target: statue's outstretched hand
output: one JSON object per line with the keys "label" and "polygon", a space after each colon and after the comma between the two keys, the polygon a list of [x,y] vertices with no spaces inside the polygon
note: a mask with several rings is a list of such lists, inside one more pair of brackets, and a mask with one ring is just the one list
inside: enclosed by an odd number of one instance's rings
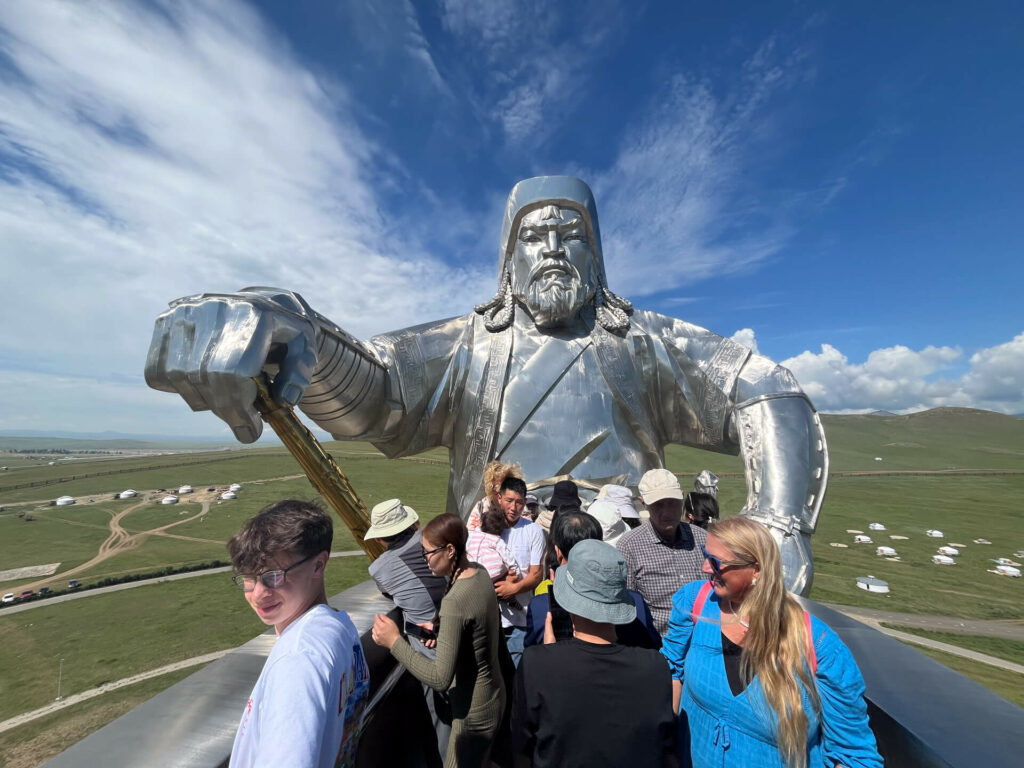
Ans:
{"label": "statue's outstretched hand", "polygon": [[254,406],[257,391],[254,379],[268,363],[279,366],[271,390],[275,399],[293,405],[298,403],[309,384],[316,362],[316,333],[308,304],[297,294],[270,288],[251,288],[236,294],[202,294],[183,298],[170,303],[170,309],[157,318],[145,368],[145,377],[149,387],[180,394],[194,411],[210,410],[230,426],[236,438],[243,443],[253,443],[262,433],[262,421]]}

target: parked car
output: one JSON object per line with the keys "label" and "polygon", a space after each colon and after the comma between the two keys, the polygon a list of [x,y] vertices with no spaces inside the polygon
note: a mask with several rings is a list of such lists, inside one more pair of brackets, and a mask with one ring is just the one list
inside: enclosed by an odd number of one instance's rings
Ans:
{"label": "parked car", "polygon": [[35,592],[32,590],[24,590],[19,594],[18,599],[24,601],[35,597]]}
{"label": "parked car", "polygon": [[15,597],[14,593],[6,593],[0,599],[0,603],[7,604],[15,602]]}
{"label": "parked car", "polygon": [[45,586],[38,589],[38,594],[40,597],[49,595],[52,591],[50,587]]}
{"label": "parked car", "polygon": [[81,587],[81,583],[78,579],[73,579],[68,582],[68,589],[76,589]]}

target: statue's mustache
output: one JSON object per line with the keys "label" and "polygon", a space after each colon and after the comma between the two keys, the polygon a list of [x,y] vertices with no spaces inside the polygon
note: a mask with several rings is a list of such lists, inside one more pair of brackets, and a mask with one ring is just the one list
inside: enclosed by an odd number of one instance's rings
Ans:
{"label": "statue's mustache", "polygon": [[529,283],[535,282],[547,274],[554,273],[569,277],[575,281],[581,281],[581,277],[578,271],[572,263],[564,259],[547,258],[539,262],[534,266],[529,275]]}

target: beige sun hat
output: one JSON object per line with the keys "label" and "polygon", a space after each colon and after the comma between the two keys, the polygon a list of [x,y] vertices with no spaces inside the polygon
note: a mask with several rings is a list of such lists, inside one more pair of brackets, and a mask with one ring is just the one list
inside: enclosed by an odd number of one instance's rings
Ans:
{"label": "beige sun hat", "polygon": [[673,473],[666,469],[659,468],[650,470],[643,475],[638,486],[638,490],[645,505],[649,506],[660,500],[668,498],[682,500],[683,496],[678,479]]}
{"label": "beige sun hat", "polygon": [[400,533],[419,520],[418,515],[414,509],[402,504],[398,498],[381,502],[374,506],[370,514],[371,526],[364,536],[364,540],[380,538],[394,535]]}

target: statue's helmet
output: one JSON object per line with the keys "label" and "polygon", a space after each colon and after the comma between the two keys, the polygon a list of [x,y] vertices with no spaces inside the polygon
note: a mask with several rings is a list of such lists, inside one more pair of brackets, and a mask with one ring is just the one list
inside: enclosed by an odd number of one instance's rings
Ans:
{"label": "statue's helmet", "polygon": [[581,179],[570,176],[540,176],[521,181],[514,186],[509,195],[502,224],[499,252],[499,291],[492,300],[475,308],[477,312],[485,315],[488,329],[494,331],[508,327],[512,320],[515,302],[512,294],[511,263],[523,219],[534,212],[552,206],[562,210],[569,209],[577,213],[583,222],[593,261],[589,276],[588,292],[593,295],[599,323],[608,330],[623,331],[629,327],[628,315],[632,310],[630,303],[608,291],[596,204],[590,187]]}
{"label": "statue's helmet", "polygon": [[570,176],[540,176],[520,181],[512,188],[507,201],[502,226],[499,257],[499,275],[507,268],[523,218],[530,213],[547,206],[573,209],[584,218],[588,239],[595,258],[601,285],[606,285],[604,266],[596,204],[590,187],[581,179]]}

